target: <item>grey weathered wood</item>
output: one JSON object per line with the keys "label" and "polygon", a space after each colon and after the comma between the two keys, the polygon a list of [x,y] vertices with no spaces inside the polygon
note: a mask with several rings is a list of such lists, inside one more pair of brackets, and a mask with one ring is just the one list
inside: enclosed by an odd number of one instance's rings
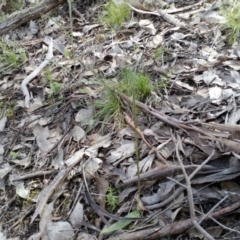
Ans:
{"label": "grey weathered wood", "polygon": [[39,4],[35,6],[15,12],[7,17],[6,19],[1,22],[0,23],[0,36],[6,33],[11,30],[16,28],[21,25],[30,21],[31,20],[39,18],[42,15],[50,11],[56,7],[67,2],[67,0],[47,0],[43,1]]}

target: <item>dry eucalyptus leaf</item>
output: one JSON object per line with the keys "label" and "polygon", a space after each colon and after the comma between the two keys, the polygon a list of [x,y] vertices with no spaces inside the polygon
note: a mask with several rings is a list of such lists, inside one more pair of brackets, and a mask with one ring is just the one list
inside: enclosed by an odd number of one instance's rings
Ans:
{"label": "dry eucalyptus leaf", "polygon": [[37,143],[42,153],[46,153],[47,152],[51,149],[51,145],[49,139],[48,141],[49,136],[49,132],[48,127],[43,128],[43,127],[38,124],[33,127],[33,133],[36,138]]}
{"label": "dry eucalyptus leaf", "polygon": [[78,201],[71,214],[69,218],[69,220],[71,224],[74,229],[80,229],[80,228],[82,224],[83,216],[84,212],[83,208],[83,204],[79,203],[79,201]]}
{"label": "dry eucalyptus leaf", "polygon": [[139,25],[139,26],[145,30],[146,31],[153,35],[155,35],[157,31],[154,26],[152,21],[151,21],[147,19],[143,20],[140,20]]}
{"label": "dry eucalyptus leaf", "polygon": [[74,235],[74,231],[70,224],[67,222],[50,222],[52,223],[48,223],[45,228],[46,234],[48,236],[49,240],[62,240],[71,239]]}
{"label": "dry eucalyptus leaf", "polygon": [[85,131],[80,127],[78,126],[74,126],[73,131],[73,140],[77,142],[81,141],[79,140],[84,140],[84,139],[86,135]]}
{"label": "dry eucalyptus leaf", "polygon": [[122,160],[133,155],[135,151],[135,142],[133,141],[125,141],[115,150],[111,151],[109,156],[107,158],[108,162],[111,163],[112,163],[120,159],[122,159]]}

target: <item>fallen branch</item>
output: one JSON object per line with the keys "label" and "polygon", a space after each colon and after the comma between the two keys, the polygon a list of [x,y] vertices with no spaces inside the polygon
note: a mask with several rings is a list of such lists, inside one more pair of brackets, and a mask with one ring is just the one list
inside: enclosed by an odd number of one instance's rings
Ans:
{"label": "fallen branch", "polygon": [[[168,176],[172,176],[182,172],[182,168],[177,166],[171,167],[164,165],[159,167],[158,167],[150,171],[143,173],[140,174],[140,180],[143,181],[148,181],[160,179]],[[116,187],[124,187],[137,183],[138,179],[138,176],[135,176],[131,178],[123,181],[123,183]],[[215,172],[222,171],[220,170],[208,165],[206,165],[201,167],[201,170],[204,170],[206,174],[209,171],[211,171]],[[197,168],[198,170],[199,166],[200,165],[188,165],[190,166],[185,166],[185,169],[189,172],[193,172]]]}
{"label": "fallen branch", "polygon": [[129,7],[135,11],[142,14],[149,14],[157,16],[162,18],[169,23],[174,25],[178,27],[186,27],[188,26],[184,23],[178,20],[175,16],[171,15],[166,11],[168,10],[163,10],[159,9],[156,11],[151,11],[147,9],[143,6],[142,6],[140,2],[136,1],[132,2],[134,3],[130,3],[126,2]]}
{"label": "fallen branch", "polygon": [[40,17],[44,14],[50,11],[56,7],[67,2],[67,0],[47,0],[43,1],[39,4],[33,7],[28,8],[20,11],[15,12],[9,16],[4,20],[0,22],[0,36],[10,31],[11,30],[16,28],[21,25],[30,21],[31,20],[36,19]]}
{"label": "fallen branch", "polygon": [[20,176],[17,178],[13,180],[13,182],[23,180],[31,179],[40,177],[49,175],[53,174],[57,172],[56,170],[50,170],[48,171],[40,171],[28,174],[21,176]]}
{"label": "fallen branch", "polygon": [[214,239],[207,231],[203,229],[196,219],[196,217],[194,205],[193,196],[190,179],[186,172],[185,168],[182,162],[182,160],[179,153],[179,148],[180,138],[178,134],[178,137],[176,147],[176,155],[179,163],[182,169],[184,176],[185,177],[187,194],[188,198],[190,215],[192,223],[197,230],[204,235],[206,239],[210,240],[214,240]]}
{"label": "fallen branch", "polygon": [[[188,134],[188,131],[186,130],[192,130],[197,132],[203,135],[210,136],[212,136],[212,134],[209,134],[205,131],[192,125],[190,126],[185,124],[185,122],[181,121],[166,115],[158,111],[151,107],[150,107],[143,103],[136,100],[135,101],[136,106],[140,108],[142,110],[154,116],[158,119],[174,127],[181,129]],[[120,97],[125,101],[132,104],[132,100],[127,96],[123,94],[120,94]]]}
{"label": "fallen branch", "polygon": [[[161,228],[157,227],[149,228],[139,231],[138,231],[116,235],[112,237],[108,238],[108,240],[127,240],[132,239],[130,240],[147,239],[158,239],[164,237],[168,237],[172,235],[180,234],[187,231],[187,230],[193,226],[192,220],[191,219],[187,219],[187,220],[182,221],[171,224],[166,225],[166,226]],[[240,201],[238,201],[229,206],[216,211],[209,215],[206,219],[214,218],[218,218],[227,213],[229,213],[235,210],[240,207]],[[197,217],[196,220],[197,221],[201,220],[202,217]]]}
{"label": "fallen branch", "polygon": [[35,78],[47,65],[52,58],[53,56],[53,46],[52,37],[51,39],[48,48],[48,52],[47,52],[45,60],[29,75],[24,79],[21,85],[21,89],[25,98],[25,107],[28,108],[29,108],[30,104],[30,95],[27,86],[27,84]]}

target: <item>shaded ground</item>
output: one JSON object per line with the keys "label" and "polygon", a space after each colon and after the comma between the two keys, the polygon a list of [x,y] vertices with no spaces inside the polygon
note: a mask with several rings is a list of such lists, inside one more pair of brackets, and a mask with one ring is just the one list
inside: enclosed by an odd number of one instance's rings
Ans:
{"label": "shaded ground", "polygon": [[[239,237],[238,227],[240,199],[239,177],[240,173],[239,154],[240,128],[238,124],[240,116],[239,111],[240,68],[238,39],[233,45],[229,45],[223,29],[224,20],[218,7],[213,1],[197,1],[176,3],[168,12],[155,11],[150,1],[142,3],[149,11],[138,3],[129,1],[133,18],[112,29],[98,19],[105,14],[105,3],[74,3],[71,22],[67,5],[60,6],[48,15],[5,34],[1,41],[16,52],[18,60],[21,56],[21,47],[26,53],[27,59],[19,66],[13,67],[6,59],[3,46],[0,74],[1,106],[0,132],[1,156],[0,182],[1,194],[1,238],[6,239],[75,239],[186,239],[231,239]],[[53,40],[53,57],[48,65],[28,86],[32,96],[29,108],[25,107],[24,97],[20,87],[23,79],[38,67],[45,58],[49,47],[50,36]],[[150,90],[137,101],[132,100],[137,98],[134,83],[129,85],[130,91],[120,91],[125,78],[135,81],[139,73],[147,78]],[[109,105],[115,98],[119,101],[119,108],[112,114]],[[99,233],[108,226],[116,227],[105,235]],[[119,223],[125,215],[129,222]]]}

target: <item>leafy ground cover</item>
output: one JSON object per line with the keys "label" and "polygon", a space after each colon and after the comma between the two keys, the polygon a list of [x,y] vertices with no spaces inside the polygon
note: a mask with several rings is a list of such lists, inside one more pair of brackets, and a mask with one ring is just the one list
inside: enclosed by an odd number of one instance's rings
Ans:
{"label": "leafy ground cover", "polygon": [[[1,239],[161,239],[233,239],[239,237],[239,226],[240,188],[239,184],[240,166],[240,129],[239,125],[240,115],[240,78],[239,1],[132,1],[100,1],[90,2],[74,1],[58,7],[40,19],[34,20],[3,35],[0,44],[0,92],[0,155]],[[53,44],[53,55],[45,67],[27,86],[31,100],[27,108],[21,86],[22,82],[43,62]],[[6,3],[0,18],[6,19],[12,11]],[[32,7],[27,4],[19,8]]]}

